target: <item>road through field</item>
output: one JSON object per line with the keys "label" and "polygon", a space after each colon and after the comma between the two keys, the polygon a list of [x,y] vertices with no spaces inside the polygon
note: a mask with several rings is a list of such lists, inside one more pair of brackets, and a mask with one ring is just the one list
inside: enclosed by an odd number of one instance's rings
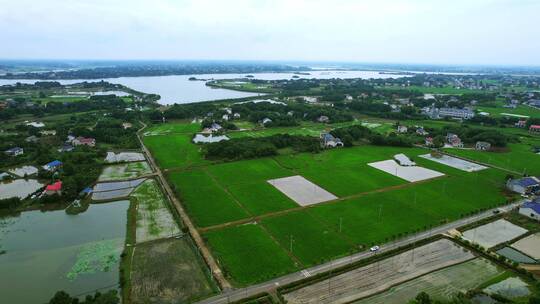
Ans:
{"label": "road through field", "polygon": [[[262,293],[272,291],[281,286],[286,285],[313,275],[328,272],[372,256],[374,253],[368,251],[364,251],[349,256],[340,258],[323,264],[312,267],[293,273],[262,283],[243,288],[227,290],[220,294],[196,303],[203,304],[222,304],[229,303]],[[523,201],[520,201],[503,207],[491,209],[479,214],[437,227],[427,231],[421,232],[403,239],[380,246],[378,253],[389,251],[435,235],[444,233],[449,230],[458,228],[465,225],[493,216],[493,211],[498,209],[503,212],[507,212],[520,205]]]}
{"label": "road through field", "polygon": [[212,272],[213,275],[219,285],[223,290],[227,290],[232,287],[226,279],[214,258],[211,254],[210,251],[204,242],[201,236],[194,225],[167,182],[159,166],[157,166],[154,159],[142,140],[140,133],[146,128],[146,124],[142,122],[140,123],[144,126],[137,132],[137,137],[143,150],[143,152],[146,156],[150,165],[156,174],[157,174],[158,180],[162,186],[168,198],[173,204],[173,205],[179,214],[183,222],[189,230],[189,232],[199,249],[201,254]]}

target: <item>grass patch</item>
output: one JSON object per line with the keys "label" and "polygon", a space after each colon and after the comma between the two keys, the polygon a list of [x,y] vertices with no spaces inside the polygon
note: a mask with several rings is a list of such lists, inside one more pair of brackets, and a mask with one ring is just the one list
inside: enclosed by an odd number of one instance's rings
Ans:
{"label": "grass patch", "polygon": [[197,165],[208,164],[210,161],[205,160],[200,152],[200,147],[192,143],[191,142],[192,135],[186,134],[173,134],[171,135],[147,136],[143,138],[144,143],[149,149],[161,168],[168,169],[176,167],[183,168]]}

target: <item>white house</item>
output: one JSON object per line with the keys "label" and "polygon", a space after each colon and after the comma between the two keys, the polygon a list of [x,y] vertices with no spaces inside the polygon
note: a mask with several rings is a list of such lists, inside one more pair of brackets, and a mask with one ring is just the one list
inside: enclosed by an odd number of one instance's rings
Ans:
{"label": "white house", "polygon": [[397,163],[402,166],[416,166],[416,163],[411,160],[404,154],[397,154],[393,156],[395,157],[394,158]]}
{"label": "white house", "polygon": [[407,133],[408,129],[406,126],[400,125],[397,128],[397,132],[400,133]]}
{"label": "white house", "polygon": [[18,147],[14,147],[14,148],[9,149],[5,151],[6,154],[12,156],[17,156],[25,154],[23,148]]}
{"label": "white house", "polygon": [[262,124],[265,125],[272,122],[273,121],[269,118],[265,118],[262,120]]}

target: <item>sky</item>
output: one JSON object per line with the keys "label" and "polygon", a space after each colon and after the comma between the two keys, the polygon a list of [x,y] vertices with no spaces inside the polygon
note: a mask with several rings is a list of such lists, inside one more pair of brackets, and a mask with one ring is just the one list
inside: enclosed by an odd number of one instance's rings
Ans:
{"label": "sky", "polygon": [[294,0],[151,0],[0,0],[0,59],[99,59],[220,60],[334,61],[374,63],[472,64],[481,65],[540,65],[540,0]]}

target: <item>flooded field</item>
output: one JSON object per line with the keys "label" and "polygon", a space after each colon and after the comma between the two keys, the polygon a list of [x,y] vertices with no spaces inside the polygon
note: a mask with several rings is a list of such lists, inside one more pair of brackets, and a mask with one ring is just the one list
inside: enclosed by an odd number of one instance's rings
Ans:
{"label": "flooded field", "polygon": [[131,276],[132,280],[132,289],[131,293],[132,303],[187,303],[213,294],[218,291],[205,265],[188,236],[178,239],[170,239],[137,245],[134,256]]}
{"label": "flooded field", "polygon": [[514,248],[524,253],[537,260],[540,260],[540,233],[535,233],[537,234],[530,235],[524,238],[519,240],[513,244],[512,245]]}
{"label": "flooded field", "polygon": [[153,172],[147,162],[131,162],[126,164],[113,165],[105,167],[98,179],[100,181],[104,181],[119,180],[139,177]]}
{"label": "flooded field", "polygon": [[461,263],[473,259],[474,255],[465,249],[446,239],[442,239],[389,258],[348,272],[285,294],[284,298],[290,303],[349,303],[355,300],[367,297],[390,288],[395,285],[405,282],[442,268]]}
{"label": "flooded field", "polygon": [[509,241],[521,235],[525,234],[527,230],[519,226],[513,224],[505,220],[501,219],[496,221],[468,230],[463,233],[463,238],[480,245],[485,248],[490,248],[504,242]]}
{"label": "flooded field", "polygon": [[16,197],[23,199],[30,195],[39,189],[44,186],[36,180],[32,179],[24,180],[26,179],[18,179],[13,181],[5,182],[0,182],[0,199],[4,199]]}
{"label": "flooded field", "polygon": [[167,206],[167,202],[156,181],[150,178],[136,188],[130,197],[135,198],[137,206],[136,233],[136,242],[142,242],[178,235],[180,230],[173,216]]}
{"label": "flooded field", "polygon": [[497,251],[497,255],[498,254],[507,258],[512,261],[520,263],[524,263],[531,264],[536,263],[536,260],[535,260],[528,256],[510,247],[505,247]]}
{"label": "flooded field", "polygon": [[110,203],[90,206],[87,211],[76,215],[69,215],[64,210],[44,212],[32,211],[0,218],[0,251],[5,250],[5,254],[0,254],[0,293],[4,302],[9,304],[45,303],[59,290],[64,290],[73,295],[84,294],[99,289],[117,288],[119,280],[119,261],[124,242],[129,201],[119,201]]}
{"label": "flooded field", "polygon": [[117,153],[111,152],[107,152],[107,155],[105,161],[109,163],[127,162],[140,161],[144,161],[145,159],[144,154],[137,152],[123,152]]}
{"label": "flooded field", "polygon": [[128,197],[133,191],[136,187],[140,185],[146,179],[142,178],[140,179],[125,181],[113,182],[99,183],[94,186],[92,196],[92,200],[96,201],[111,200],[120,199]]}
{"label": "flooded field", "polygon": [[448,301],[459,292],[465,292],[476,287],[489,280],[505,272],[487,260],[481,258],[477,258],[470,261],[433,272],[399,285],[395,286],[384,292],[377,295],[354,302],[356,304],[402,304],[414,298],[421,291],[428,293],[432,298],[444,301]]}
{"label": "flooded field", "polygon": [[195,143],[211,143],[218,142],[226,140],[229,140],[229,137],[225,135],[213,136],[215,135],[210,135],[196,134],[192,141]]}
{"label": "flooded field", "polygon": [[489,286],[482,291],[490,295],[497,294],[509,299],[513,299],[526,296],[530,294],[529,285],[521,279],[516,277],[506,278],[505,280]]}
{"label": "flooded field", "polygon": [[38,172],[38,168],[37,168],[33,166],[21,166],[23,167],[19,167],[12,169],[10,169],[9,172],[17,176],[22,177],[31,175],[39,173]]}

